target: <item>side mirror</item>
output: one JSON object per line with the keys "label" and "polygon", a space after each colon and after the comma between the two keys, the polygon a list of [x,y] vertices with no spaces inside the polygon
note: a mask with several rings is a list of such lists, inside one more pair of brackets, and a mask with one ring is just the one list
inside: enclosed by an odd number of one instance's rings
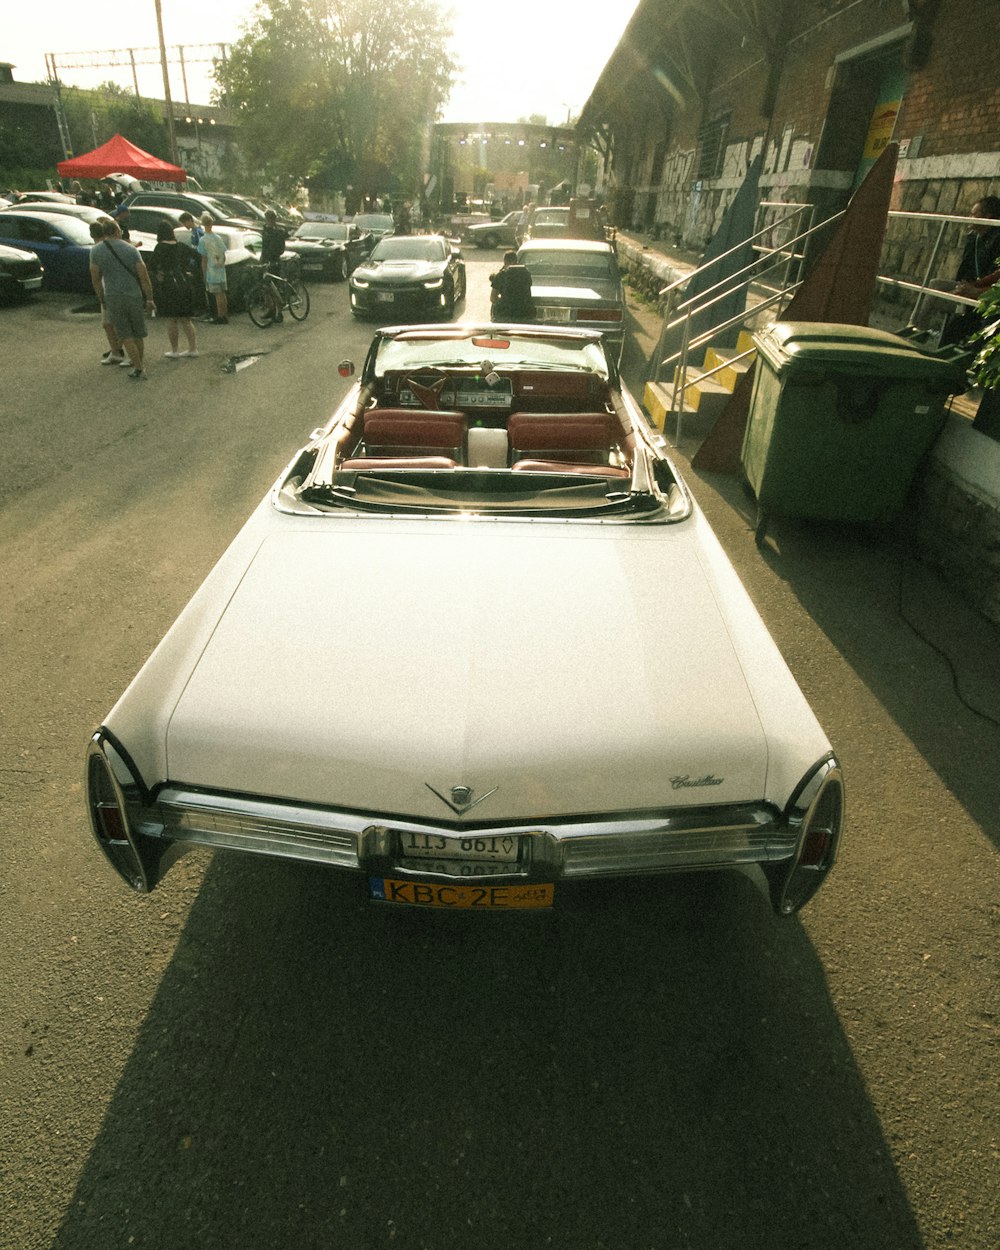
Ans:
{"label": "side mirror", "polygon": [[345,359],[338,364],[338,374],[344,378],[348,378],[354,375],[355,371],[355,366],[353,361]]}

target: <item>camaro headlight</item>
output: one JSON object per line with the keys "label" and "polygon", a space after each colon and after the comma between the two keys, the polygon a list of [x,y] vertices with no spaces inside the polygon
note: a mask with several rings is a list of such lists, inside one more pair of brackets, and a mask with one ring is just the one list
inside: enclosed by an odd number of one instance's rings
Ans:
{"label": "camaro headlight", "polygon": [[367,289],[370,285],[368,281],[354,277],[352,280],[352,286],[358,289]]}
{"label": "camaro headlight", "polygon": [[423,284],[426,290],[430,290],[437,289],[443,286],[443,278],[425,280]]}

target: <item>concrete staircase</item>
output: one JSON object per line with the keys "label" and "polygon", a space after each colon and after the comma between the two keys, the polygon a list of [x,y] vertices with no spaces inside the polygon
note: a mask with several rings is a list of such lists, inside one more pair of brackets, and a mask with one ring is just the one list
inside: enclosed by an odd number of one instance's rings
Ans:
{"label": "concrete staircase", "polygon": [[674,394],[678,381],[679,370],[675,369],[673,382],[647,383],[644,393],[643,405],[650,418],[659,430],[666,432],[671,418],[674,422],[674,444],[679,443],[682,425],[691,418],[698,418],[693,423],[702,437],[709,430],[729,398],[740,376],[748,370],[756,356],[752,354],[739,361],[733,358],[753,349],[752,335],[746,331],[741,331],[735,348],[709,347],[705,352],[703,363],[699,368],[689,364],[683,401],[674,411]]}

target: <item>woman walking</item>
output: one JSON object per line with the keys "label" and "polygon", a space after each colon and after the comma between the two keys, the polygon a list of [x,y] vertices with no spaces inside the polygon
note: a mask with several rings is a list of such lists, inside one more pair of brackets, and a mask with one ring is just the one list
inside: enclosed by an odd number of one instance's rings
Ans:
{"label": "woman walking", "polygon": [[[191,249],[176,240],[170,222],[161,222],[157,229],[157,243],[150,261],[150,267],[158,315],[166,320],[170,349],[164,353],[168,359],[197,358],[196,334],[192,318],[194,307],[194,294],[190,278]],[[182,352],[178,350],[180,329],[186,336],[188,349]]]}

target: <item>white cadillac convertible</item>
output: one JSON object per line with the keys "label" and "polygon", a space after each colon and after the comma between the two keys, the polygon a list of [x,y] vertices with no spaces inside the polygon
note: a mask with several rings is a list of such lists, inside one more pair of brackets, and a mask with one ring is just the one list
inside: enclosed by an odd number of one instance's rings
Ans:
{"label": "white cadillac convertible", "polygon": [[697,870],[746,869],[765,886],[777,914],[793,914],[814,894],[835,861],[843,815],[842,774],[829,743],[701,512],[594,332],[539,326],[447,325],[383,328],[341,408],[293,459],[93,737],[87,753],[86,786],[92,831],[110,863],[134,890],[150,892],[179,853],[194,844],[322,864],[356,874],[371,900],[414,907],[505,910],[552,907],[566,883]]}

